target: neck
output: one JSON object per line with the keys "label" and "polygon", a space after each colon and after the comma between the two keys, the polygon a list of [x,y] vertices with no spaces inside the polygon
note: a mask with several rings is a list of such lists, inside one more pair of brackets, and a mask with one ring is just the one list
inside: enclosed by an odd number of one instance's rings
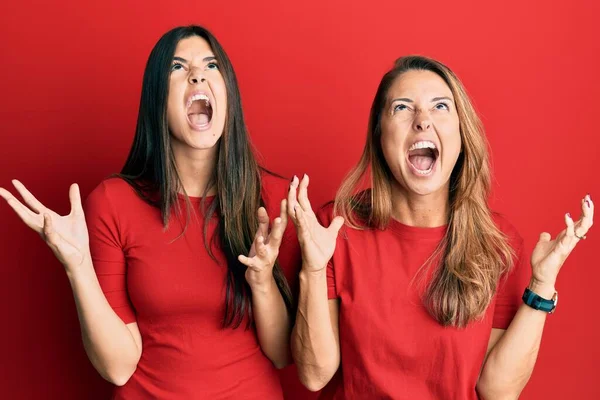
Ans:
{"label": "neck", "polygon": [[421,227],[437,227],[445,225],[448,223],[450,209],[449,202],[449,187],[445,186],[433,193],[425,195],[421,195],[407,191],[396,182],[392,183],[392,217],[403,224],[410,226]]}
{"label": "neck", "polygon": [[[194,197],[199,197],[203,196],[206,188],[213,174],[216,167],[217,152],[218,146],[204,150],[191,149],[190,147],[182,145],[173,141],[172,144],[174,159],[178,174],[182,184],[183,188],[179,190],[182,194],[184,188],[187,195]],[[206,194],[211,195],[216,194],[216,187],[213,185]]]}

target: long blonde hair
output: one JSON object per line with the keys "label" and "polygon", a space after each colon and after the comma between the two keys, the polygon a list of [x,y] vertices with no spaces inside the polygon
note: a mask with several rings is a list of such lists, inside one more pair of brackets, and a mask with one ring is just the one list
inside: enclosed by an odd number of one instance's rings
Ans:
{"label": "long blonde hair", "polygon": [[[381,143],[381,120],[390,87],[399,76],[410,70],[426,70],[437,74],[445,81],[453,94],[460,123],[462,150],[450,178],[450,211],[446,234],[427,264],[431,266],[432,260],[439,260],[439,264],[431,276],[431,280],[423,292],[423,301],[429,313],[444,326],[464,327],[469,323],[482,317],[496,291],[498,282],[503,273],[512,268],[513,252],[506,237],[495,224],[487,201],[490,189],[491,174],[486,140],[482,124],[461,82],[451,70],[440,62],[421,56],[407,56],[397,60],[393,68],[385,74],[380,83],[371,108],[366,145],[360,160],[344,180],[336,196],[334,214],[343,216],[349,226],[358,229],[370,228],[385,229],[389,224],[392,210],[391,183],[394,178],[384,158]],[[370,188],[358,191],[368,175],[370,179]]]}

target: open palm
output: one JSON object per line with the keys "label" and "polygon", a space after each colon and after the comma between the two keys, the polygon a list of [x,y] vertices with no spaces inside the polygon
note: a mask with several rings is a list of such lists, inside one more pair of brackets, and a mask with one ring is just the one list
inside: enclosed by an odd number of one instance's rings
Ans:
{"label": "open palm", "polygon": [[[307,192],[309,181],[309,177],[305,174],[300,184],[297,177],[292,181],[288,195],[288,212],[297,227],[299,243],[302,249],[303,261],[304,267],[310,270],[317,271],[325,268],[328,262],[333,255],[336,245],[337,235],[344,222],[343,217],[335,217],[328,228],[321,225],[312,209]],[[298,188],[298,194],[295,193]]]}
{"label": "open palm", "polygon": [[584,238],[593,224],[594,205],[588,195],[582,201],[582,217],[575,223],[572,219],[569,214],[565,215],[566,228],[558,234],[556,238],[552,240],[551,235],[545,232],[541,234],[538,242],[535,247],[531,257],[531,261],[533,277],[537,282],[553,284],[565,260],[580,240]]}
{"label": "open palm", "polygon": [[26,205],[22,203],[6,189],[0,188],[0,197],[4,198],[25,224],[38,233],[51,249],[59,260],[67,269],[79,266],[89,255],[89,238],[81,201],[78,185],[74,184],[70,187],[69,194],[71,205],[71,211],[68,215],[62,216],[47,208],[30,193],[23,184],[14,179],[13,184],[23,199]]}

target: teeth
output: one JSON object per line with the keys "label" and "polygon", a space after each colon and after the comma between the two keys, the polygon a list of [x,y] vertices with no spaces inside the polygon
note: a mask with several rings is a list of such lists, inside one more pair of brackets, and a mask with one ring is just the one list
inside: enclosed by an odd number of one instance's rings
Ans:
{"label": "teeth", "polygon": [[435,164],[435,161],[428,170],[421,170],[415,167],[415,169],[418,173],[422,175],[426,175],[431,172]]}
{"label": "teeth", "polygon": [[414,143],[409,149],[409,151],[426,148],[436,149],[436,147],[434,143],[430,141],[421,141]]}
{"label": "teeth", "polygon": [[211,104],[210,103],[208,96],[204,94],[196,94],[189,98],[189,99],[187,103],[187,108],[191,107],[192,103],[195,101],[199,100],[203,100],[205,101],[207,106]]}

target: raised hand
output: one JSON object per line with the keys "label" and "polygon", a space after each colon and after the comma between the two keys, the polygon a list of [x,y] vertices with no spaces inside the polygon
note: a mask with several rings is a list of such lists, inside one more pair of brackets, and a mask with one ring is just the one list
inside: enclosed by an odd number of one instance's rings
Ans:
{"label": "raised hand", "polygon": [[88,233],[82,206],[78,184],[71,185],[69,192],[71,210],[68,215],[62,216],[47,208],[31,194],[21,182],[13,179],[12,183],[23,199],[26,205],[22,203],[4,188],[0,188],[0,197],[4,198],[25,224],[38,233],[51,249],[55,255],[68,271],[78,267],[86,260],[90,258]]}
{"label": "raised hand", "polygon": [[340,229],[344,223],[344,219],[338,216],[333,219],[330,225],[326,228],[321,225],[312,209],[307,193],[309,184],[309,175],[305,175],[300,183],[295,175],[290,186],[287,205],[288,209],[288,213],[297,227],[297,231],[299,243],[302,249],[303,263],[303,268],[309,271],[319,271],[324,269],[333,255],[335,249],[337,236]]}
{"label": "raised hand", "polygon": [[560,232],[555,239],[552,240],[551,235],[546,232],[542,233],[538,242],[534,249],[531,257],[532,273],[532,285],[540,287],[549,288],[553,289],[558,274],[564,262],[571,252],[580,241],[585,239],[586,235],[593,224],[594,204],[588,194],[581,202],[582,214],[581,218],[575,223],[568,212],[565,216],[566,229]]}
{"label": "raised hand", "polygon": [[271,231],[269,233],[269,217],[265,208],[261,206],[258,210],[258,216],[259,226],[253,243],[248,256],[239,255],[238,260],[248,267],[245,274],[246,279],[251,288],[263,287],[271,283],[273,278],[272,270],[279,253],[279,249],[285,229],[287,225],[286,200],[282,200],[281,207],[280,216],[274,220]]}

